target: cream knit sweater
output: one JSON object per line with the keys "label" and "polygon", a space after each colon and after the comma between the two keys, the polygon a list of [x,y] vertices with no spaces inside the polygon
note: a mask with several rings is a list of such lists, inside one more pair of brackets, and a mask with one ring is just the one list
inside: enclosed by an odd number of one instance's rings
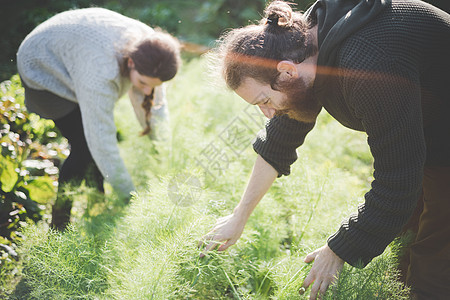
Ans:
{"label": "cream knit sweater", "polygon": [[[30,88],[49,91],[61,97],[79,104],[82,115],[84,130],[88,146],[97,165],[105,178],[113,187],[116,191],[125,196],[134,190],[134,185],[120,155],[117,143],[113,111],[115,103],[131,86],[129,79],[121,76],[118,62],[125,47],[134,41],[153,33],[153,29],[140,22],[103,8],[89,8],[68,11],[58,14],[36,27],[25,39],[18,50],[17,59],[18,69],[22,79]],[[164,95],[160,92],[156,95]]]}

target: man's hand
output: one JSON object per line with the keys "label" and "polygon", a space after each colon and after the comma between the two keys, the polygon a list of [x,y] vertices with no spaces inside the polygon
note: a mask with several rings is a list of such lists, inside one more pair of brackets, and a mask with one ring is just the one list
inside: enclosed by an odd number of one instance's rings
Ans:
{"label": "man's hand", "polygon": [[222,251],[226,250],[229,246],[234,245],[241,235],[245,226],[247,219],[240,217],[234,214],[232,214],[218,219],[213,229],[206,235],[202,239],[199,243],[200,248],[203,244],[207,244],[204,251],[200,254],[200,258],[201,257],[205,256],[205,253],[212,250],[218,246],[218,251]]}
{"label": "man's hand", "polygon": [[234,244],[240,237],[244,229],[245,225],[253,210],[270,187],[275,179],[277,178],[278,172],[258,154],[249,182],[241,200],[231,215],[224,217],[218,219],[213,229],[206,235],[202,239],[199,244],[200,248],[203,244],[207,244],[204,251],[199,257],[203,257],[205,253],[219,246],[218,250],[222,251]]}
{"label": "man's hand", "polygon": [[310,294],[310,300],[321,299],[329,286],[331,284],[336,281],[345,262],[340,258],[326,245],[307,255],[304,260],[307,263],[314,261],[313,265],[301,288],[306,290],[313,283]]}

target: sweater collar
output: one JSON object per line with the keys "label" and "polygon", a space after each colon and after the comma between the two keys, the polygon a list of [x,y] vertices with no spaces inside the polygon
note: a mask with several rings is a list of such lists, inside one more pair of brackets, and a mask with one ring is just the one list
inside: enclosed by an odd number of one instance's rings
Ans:
{"label": "sweater collar", "polygon": [[333,66],[337,56],[339,44],[356,31],[376,17],[383,9],[391,4],[391,0],[317,0],[305,13],[305,15],[311,23],[318,26],[318,44],[319,48],[318,65],[325,66]]}

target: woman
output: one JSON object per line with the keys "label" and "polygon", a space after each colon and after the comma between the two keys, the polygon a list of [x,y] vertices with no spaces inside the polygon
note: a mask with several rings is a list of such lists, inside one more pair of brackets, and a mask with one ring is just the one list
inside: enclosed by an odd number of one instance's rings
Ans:
{"label": "woman", "polygon": [[56,15],[36,27],[23,41],[17,53],[17,65],[25,90],[25,104],[29,110],[45,118],[51,119],[71,145],[71,152],[60,169],[58,195],[52,210],[52,227],[61,230],[69,223],[72,201],[62,192],[69,185],[77,187],[85,178],[87,185],[103,193],[103,179],[107,180],[121,197],[128,198],[135,189],[130,176],[120,156],[117,143],[113,112],[114,104],[128,89],[137,115],[145,129],[143,134],[150,133],[150,118],[153,101],[162,103],[162,110],[166,110],[162,83],[174,77],[180,64],[179,45],[175,39],[166,33],[155,31],[141,22],[102,8],[87,8],[68,11]]}

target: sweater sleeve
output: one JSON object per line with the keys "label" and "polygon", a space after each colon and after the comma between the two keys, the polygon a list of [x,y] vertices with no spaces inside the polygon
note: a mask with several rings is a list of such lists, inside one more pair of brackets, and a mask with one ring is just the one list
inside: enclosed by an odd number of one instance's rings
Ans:
{"label": "sweater sleeve", "polygon": [[358,211],[342,224],[338,231],[328,239],[328,245],[336,254],[348,263],[354,266],[364,267],[376,256],[380,255],[401,230],[402,226],[407,222],[416,205],[420,192],[426,153],[422,119],[419,80],[418,74],[410,69],[394,61],[386,61],[377,64],[376,69],[367,77],[367,73],[355,80],[349,80],[350,84],[345,89],[346,99],[351,99],[349,104],[353,109],[356,117],[360,119],[368,135],[368,143],[374,159],[374,167],[373,180],[370,191],[366,193],[364,203],[358,207]]}
{"label": "sweater sleeve", "polygon": [[282,116],[276,116],[268,121],[264,129],[259,132],[253,145],[254,150],[277,171],[280,176],[290,174],[290,166],[296,161],[297,157],[296,149],[302,145],[308,132],[314,127],[315,123],[303,123],[287,117],[286,114]]}
{"label": "sweater sleeve", "polygon": [[169,143],[171,139],[170,120],[170,114],[166,94],[166,83],[164,83],[155,89],[155,95],[154,104],[151,110],[151,117],[150,122],[152,130],[150,134],[150,139],[164,142]]}
{"label": "sweater sleeve", "polygon": [[[89,149],[94,160],[105,179],[110,183],[116,192],[125,197],[129,196],[130,192],[135,190],[131,177],[126,168],[119,151],[116,134],[117,130],[114,121],[114,106],[119,97],[120,90],[116,76],[118,71],[112,68],[114,61],[110,61],[105,57],[96,57],[95,61],[98,68],[94,71],[88,71],[95,68],[85,66],[84,70],[81,75],[75,74],[75,80],[74,80],[76,96],[81,110],[84,131]],[[83,68],[83,64],[80,64],[79,68]]]}
{"label": "sweater sleeve", "polygon": [[128,92],[128,95],[137,119],[142,128],[146,128],[146,114],[145,110],[142,106],[145,96],[141,91],[136,88],[136,87],[132,86]]}

